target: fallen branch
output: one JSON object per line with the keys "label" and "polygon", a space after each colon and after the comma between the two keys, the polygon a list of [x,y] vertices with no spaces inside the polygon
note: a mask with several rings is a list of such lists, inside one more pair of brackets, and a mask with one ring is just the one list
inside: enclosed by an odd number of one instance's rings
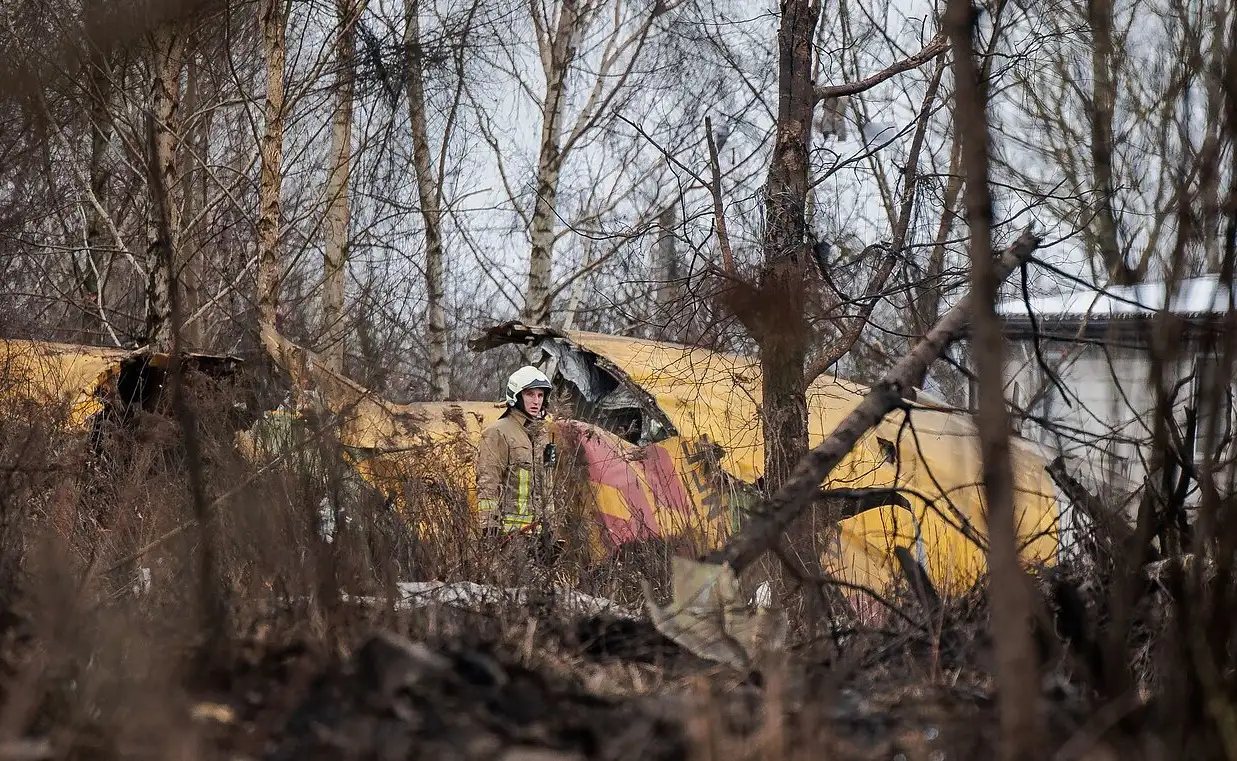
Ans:
{"label": "fallen branch", "polygon": [[868,77],[852,82],[830,86],[816,86],[815,95],[817,101],[856,94],[870,89],[901,73],[917,68],[944,52],[948,46],[948,39],[943,31],[935,37],[919,52],[888,67]]}
{"label": "fallen branch", "polygon": [[[1057,456],[1045,469],[1061,493],[1094,525],[1098,526],[1108,537],[1115,551],[1121,551],[1128,546],[1134,535],[1134,529],[1121,515],[1105,506],[1099,498],[1091,493],[1066,470],[1063,458]],[[1152,559],[1159,560],[1157,553]]]}
{"label": "fallen branch", "polygon": [[715,226],[719,246],[723,259],[723,264],[726,274],[733,277],[735,273],[734,260],[724,210],[722,191],[720,162],[717,145],[715,141],[711,119],[705,117],[706,135],[710,165],[710,179],[708,186],[713,203]]}
{"label": "fallen branch", "polygon": [[[875,426],[891,411],[906,406],[906,398],[914,394],[913,379],[923,377],[928,368],[959,335],[967,325],[973,296],[969,293],[948,311],[926,336],[877,383],[860,403],[821,444],[811,450],[796,466],[790,477],[772,497],[764,501],[754,512],[762,517],[749,523],[724,547],[706,556],[707,562],[728,563],[737,574],[773,546],[802,510],[816,498],[825,479],[866,433]],[[1028,229],[994,262],[995,273],[1001,281],[1027,260],[1040,244],[1040,238]]]}

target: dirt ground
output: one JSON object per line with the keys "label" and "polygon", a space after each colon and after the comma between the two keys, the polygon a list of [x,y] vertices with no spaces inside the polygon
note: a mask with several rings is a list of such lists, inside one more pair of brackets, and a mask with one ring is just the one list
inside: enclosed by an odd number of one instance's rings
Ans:
{"label": "dirt ground", "polygon": [[[881,629],[834,628],[813,637],[799,628],[784,651],[767,655],[748,673],[700,659],[661,635],[645,618],[571,615],[547,600],[468,609],[443,606],[403,609],[362,602],[270,610],[236,629],[241,634],[210,645],[176,630],[181,603],[129,595],[103,618],[80,616],[52,628],[14,613],[4,618],[0,759],[107,759],[170,758],[290,761],[297,759],[452,759],[482,761],[809,759],[928,761],[997,758],[1000,735],[983,608],[973,599],[949,604],[936,627],[913,625],[922,612],[909,605]],[[1153,699],[1124,706],[1097,699],[1076,670],[1047,650],[1041,657],[1041,706],[1047,727],[1046,745],[1061,759],[1224,758],[1174,744],[1172,733],[1188,705]]]}
{"label": "dirt ground", "polygon": [[829,684],[830,664],[784,663],[770,673],[732,674],[683,652],[644,623],[581,620],[572,632],[555,632],[536,644],[536,654],[528,659],[503,642],[432,644],[383,629],[363,637],[351,653],[325,656],[294,646],[267,649],[239,659],[216,693],[199,701],[193,709],[217,748],[232,757],[275,759],[543,759],[662,759],[814,756],[825,751],[829,758],[981,759],[990,755],[992,702],[983,690],[858,678],[847,684]]}
{"label": "dirt ground", "polygon": [[[922,652],[902,635],[877,648],[873,638],[844,645],[803,646],[770,660],[748,675],[698,659],[663,637],[645,621],[595,617],[567,620],[531,610],[522,625],[512,626],[514,611],[438,611],[403,614],[382,623],[372,611],[361,611],[333,649],[258,629],[249,640],[232,644],[230,656],[186,691],[185,709],[201,756],[234,759],[446,759],[510,761],[736,759],[894,759],[934,761],[994,758],[998,736],[991,687],[979,672],[958,667],[940,668],[935,676],[922,668]],[[1083,717],[1073,719],[1062,695],[1046,699],[1045,708],[1062,743],[1083,727]]]}

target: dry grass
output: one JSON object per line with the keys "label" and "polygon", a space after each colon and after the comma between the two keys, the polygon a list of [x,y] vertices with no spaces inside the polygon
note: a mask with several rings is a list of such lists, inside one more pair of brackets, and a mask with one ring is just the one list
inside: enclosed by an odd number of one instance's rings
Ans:
{"label": "dry grass", "polygon": [[[515,747],[549,748],[567,758],[807,759],[812,758],[984,758],[996,740],[986,602],[982,589],[933,609],[906,591],[887,601],[891,609],[880,628],[864,627],[837,611],[823,618],[804,604],[795,580],[768,566],[795,625],[790,648],[752,674],[737,674],[684,653],[642,622],[570,618],[545,601],[475,610],[396,608],[394,583],[411,578],[482,578],[505,571],[483,553],[418,547],[403,523],[371,493],[352,497],[344,530],[329,544],[317,532],[318,505],[342,474],[328,472],[325,481],[295,466],[261,471],[236,450],[234,397],[212,393],[195,398],[208,499],[219,500],[204,531],[195,526],[178,427],[169,418],[151,413],[109,433],[102,458],[47,416],[8,415],[0,432],[0,571],[4,576],[0,647],[0,758],[471,758],[502,758]],[[1199,701],[1200,680],[1186,667],[1167,598],[1153,589],[1141,596],[1125,649],[1094,662],[1110,613],[1104,568],[1083,574],[1060,568],[1044,577],[1044,618],[1036,629],[1043,704],[1053,746],[1103,759],[1097,747],[1117,748],[1123,758],[1222,758],[1215,728]],[[655,543],[631,550],[579,579],[582,590],[638,605],[637,574],[664,578],[669,549]],[[384,675],[405,673],[400,650],[372,668],[375,632],[393,632],[444,657],[445,669],[384,693]],[[226,601],[226,622],[201,620],[200,542],[208,542],[221,562],[210,587]],[[1095,672],[1131,664],[1142,699],[1116,696]],[[379,600],[378,605],[345,602],[338,591]],[[1182,750],[1186,755],[1156,755],[1156,748]],[[1071,591],[1082,611],[1066,611]]]}

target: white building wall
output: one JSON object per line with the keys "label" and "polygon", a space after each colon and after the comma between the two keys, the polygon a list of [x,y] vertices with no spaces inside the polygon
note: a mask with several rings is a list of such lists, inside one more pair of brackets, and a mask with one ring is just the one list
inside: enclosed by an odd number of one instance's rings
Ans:
{"label": "white building wall", "polygon": [[1145,354],[1136,348],[1041,340],[1040,347],[1044,362],[1053,369],[1062,388],[1055,385],[1035,354],[1034,344],[1029,341],[1011,341],[1006,370],[1006,396],[1031,417],[1022,423],[1019,433],[1046,446],[1053,455],[1065,455],[1071,468],[1088,488],[1107,500],[1124,503],[1135,486],[1142,483],[1145,472],[1141,445],[1150,435],[1144,424],[1155,404],[1147,374],[1149,367]]}
{"label": "white building wall", "polygon": [[[1044,418],[1049,426],[1032,419],[1024,420],[1018,432],[1046,447],[1049,456],[1064,455],[1070,468],[1088,489],[1111,505],[1123,505],[1132,518],[1136,510],[1136,491],[1145,481],[1154,429],[1156,399],[1148,349],[1115,341],[1071,342],[1040,340],[1040,349],[1046,363],[1057,372],[1064,394],[1052,384],[1037,358],[1031,340],[1012,340],[1008,346],[1005,378],[1007,398],[1030,416]],[[1180,430],[1184,431],[1185,408],[1195,402],[1196,387],[1192,379],[1204,360],[1198,349],[1187,347],[1166,371],[1171,384],[1185,378],[1173,410]],[[1230,408],[1220,410],[1237,429],[1237,411]],[[1229,379],[1230,393],[1237,388],[1237,379]],[[1203,433],[1201,423],[1196,438],[1201,448]],[[1187,503],[1198,500],[1196,489],[1187,498]],[[1201,452],[1195,452],[1196,461],[1201,461]]]}

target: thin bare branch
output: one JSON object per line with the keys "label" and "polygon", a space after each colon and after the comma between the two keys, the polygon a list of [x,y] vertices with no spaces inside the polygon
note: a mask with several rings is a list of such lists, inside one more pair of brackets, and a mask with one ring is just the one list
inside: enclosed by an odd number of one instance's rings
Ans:
{"label": "thin bare branch", "polygon": [[942,53],[948,48],[948,39],[944,32],[940,32],[919,52],[863,79],[843,84],[826,86],[816,85],[815,96],[817,101],[856,94],[873,88],[901,73],[918,68]]}

